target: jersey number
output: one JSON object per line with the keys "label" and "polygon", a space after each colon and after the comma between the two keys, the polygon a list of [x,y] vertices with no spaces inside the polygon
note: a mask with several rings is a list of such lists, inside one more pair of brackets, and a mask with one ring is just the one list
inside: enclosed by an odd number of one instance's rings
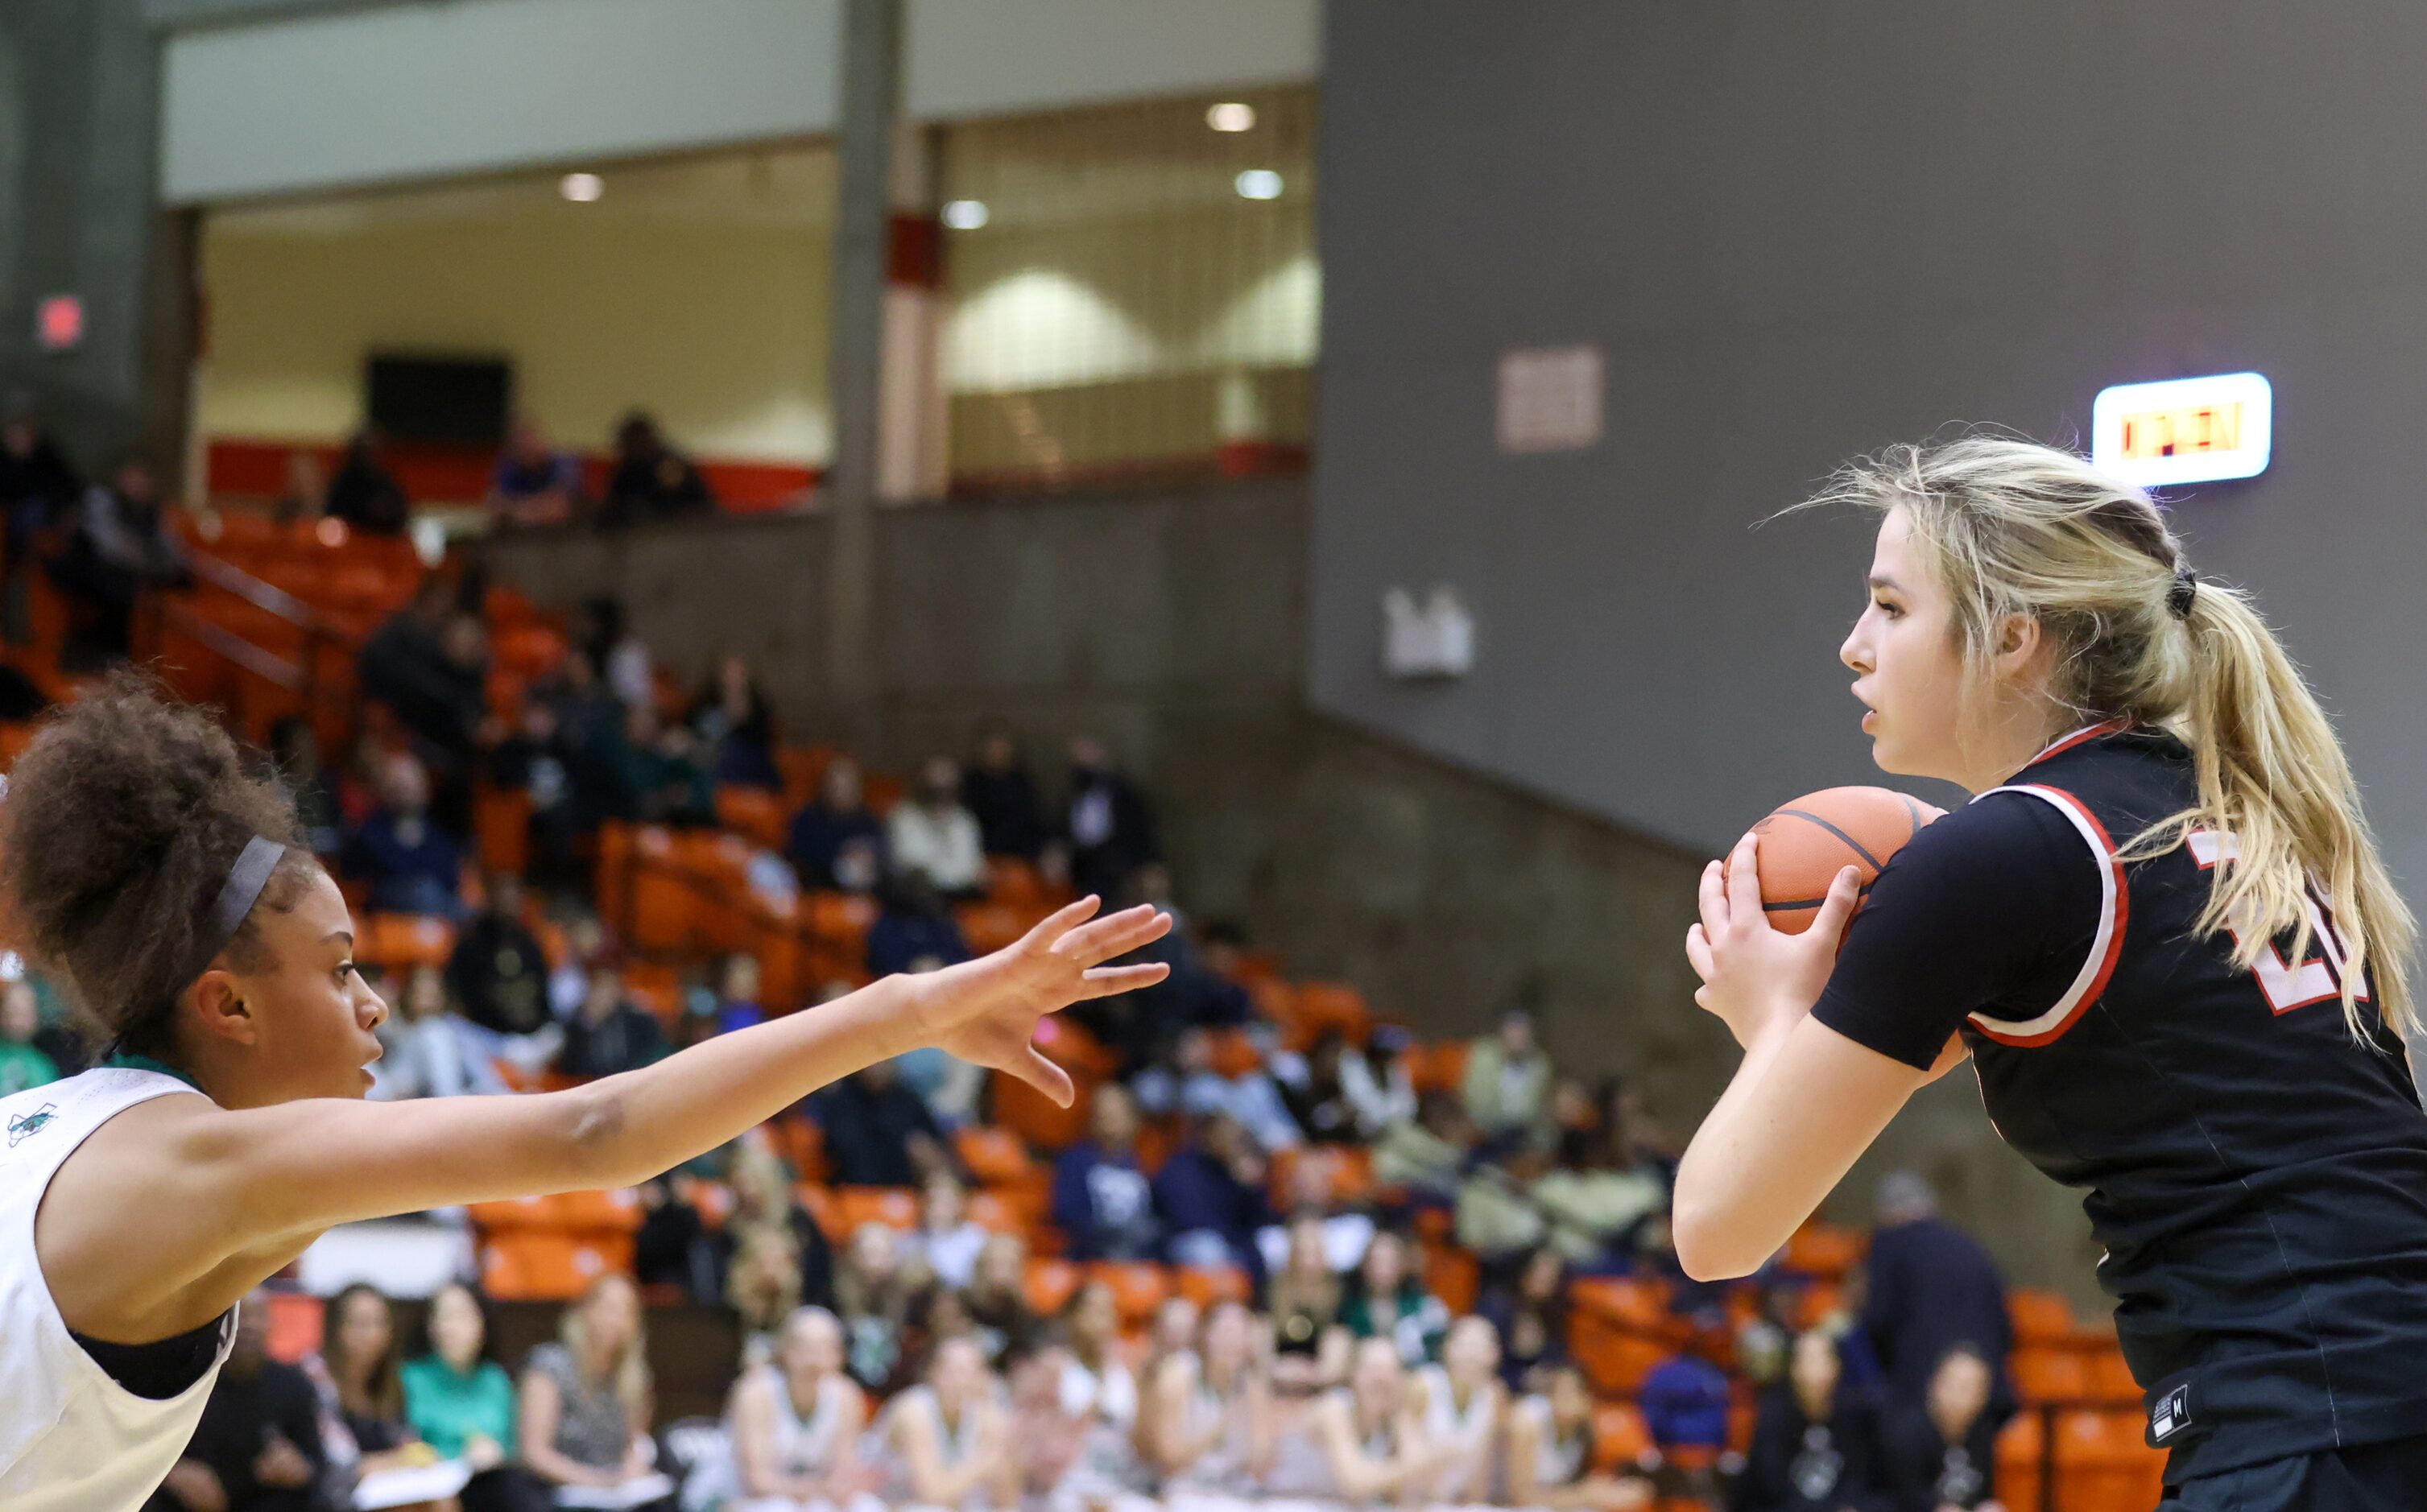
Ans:
{"label": "jersey number", "polygon": [[[2313,894],[2304,898],[2312,933],[2311,951],[2296,967],[2287,962],[2272,940],[2262,947],[2252,971],[2263,995],[2275,1016],[2341,996],[2339,975],[2344,964],[2343,951],[2329,912]],[[2187,834],[2186,843],[2203,871],[2238,856],[2238,842],[2227,833],[2199,828]],[[2229,923],[2226,928],[2239,951],[2243,945],[2242,932]],[[2359,1001],[2369,1000],[2364,987],[2354,995]]]}

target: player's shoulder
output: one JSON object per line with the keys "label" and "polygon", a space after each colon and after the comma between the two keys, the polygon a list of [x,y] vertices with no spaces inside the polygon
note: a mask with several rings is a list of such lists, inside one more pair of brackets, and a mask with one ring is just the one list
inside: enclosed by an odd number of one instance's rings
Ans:
{"label": "player's shoulder", "polygon": [[1907,882],[1923,878],[1942,883],[1969,875],[2009,880],[2041,870],[2083,850],[2060,802],[2051,802],[2052,794],[2017,785],[1988,790],[1924,827],[1890,860],[1881,881],[1893,873]]}

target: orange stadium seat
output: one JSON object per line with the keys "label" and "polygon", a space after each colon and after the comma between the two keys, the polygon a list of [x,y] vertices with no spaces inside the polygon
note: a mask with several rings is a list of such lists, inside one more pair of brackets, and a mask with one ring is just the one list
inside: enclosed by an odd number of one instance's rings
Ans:
{"label": "orange stadium seat", "polygon": [[1082,1269],[1070,1261],[1046,1258],[1033,1258],[1027,1262],[1024,1278],[1024,1293],[1031,1309],[1040,1317],[1050,1317],[1059,1312],[1082,1281]]}
{"label": "orange stadium seat", "polygon": [[365,938],[356,944],[357,959],[367,965],[377,965],[401,973],[422,966],[445,967],[452,951],[455,933],[452,924],[437,917],[401,914],[372,914],[363,920]]}
{"label": "orange stadium seat", "polygon": [[520,875],[528,870],[531,799],[528,790],[497,789],[482,786],[475,796],[475,825],[481,866],[488,871]]}
{"label": "orange stadium seat", "polygon": [[1086,1278],[1104,1282],[1112,1290],[1124,1331],[1132,1331],[1143,1326],[1171,1291],[1171,1280],[1162,1265],[1141,1261],[1105,1261],[1089,1266]]}
{"label": "orange stadium seat", "polygon": [[1053,902],[1042,875],[1032,863],[1013,857],[988,858],[986,890],[989,901],[997,904],[1035,912],[1048,911]]}
{"label": "orange stadium seat", "polygon": [[2092,1353],[2087,1357],[2086,1395],[2092,1400],[2106,1404],[2137,1406],[2142,1402],[2144,1394],[2121,1352],[2109,1349]]}
{"label": "orange stadium seat", "polygon": [[969,1126],[954,1134],[955,1150],[962,1164],[977,1181],[990,1186],[1026,1179],[1039,1169],[1021,1138],[1007,1129],[992,1126]]}
{"label": "orange stadium seat", "polygon": [[839,1186],[833,1189],[837,1219],[846,1235],[871,1222],[904,1230],[917,1226],[920,1205],[916,1192],[905,1188]]}
{"label": "orange stadium seat", "polygon": [[2138,1413],[2078,1411],[2059,1414],[2055,1443],[2056,1500],[2064,1512],[2143,1512],[2160,1498],[2165,1455],[2145,1446],[2142,1417]]}
{"label": "orange stadium seat", "polygon": [[1618,1325],[1650,1336],[1659,1334],[1669,1324],[1667,1300],[1656,1283],[1626,1277],[1578,1277],[1571,1283],[1572,1303],[1576,1309],[1596,1314]]}
{"label": "orange stadium seat", "polygon": [[2087,1361],[2080,1353],[2065,1348],[2026,1348],[2016,1350],[2011,1358],[2010,1368],[2017,1393],[2027,1404],[2075,1403],[2090,1395],[2090,1375]]}
{"label": "orange stadium seat", "polygon": [[715,807],[718,823],[727,830],[741,835],[758,848],[780,851],[784,845],[786,821],[778,795],[761,788],[727,784],[716,789]]}
{"label": "orange stadium seat", "polygon": [[2009,1297],[2009,1310],[2018,1346],[2068,1341],[2077,1327],[2071,1306],[2061,1294],[2031,1289],[2016,1289]]}
{"label": "orange stadium seat", "polygon": [[1017,942],[1041,916],[1034,912],[994,902],[963,904],[955,910],[956,921],[972,954],[987,954]]}
{"label": "orange stadium seat", "polygon": [[[1081,1078],[1079,1068],[1065,1064],[1078,1081],[1078,1096],[1071,1107],[1063,1108],[1020,1079],[998,1072],[989,1077],[995,1119],[999,1124],[1034,1146],[1047,1150],[1065,1149],[1085,1136],[1090,1080]],[[1048,1045],[1045,1052],[1058,1060],[1062,1058]],[[1048,1019],[1044,1027],[1052,1027],[1054,1021]]]}
{"label": "orange stadium seat", "polygon": [[1857,1232],[1816,1221],[1803,1226],[1791,1236],[1782,1258],[1783,1268],[1801,1274],[1833,1280],[1841,1278],[1860,1260],[1866,1248],[1866,1240]]}
{"label": "orange stadium seat", "polygon": [[638,1230],[645,1217],[637,1194],[629,1188],[605,1190],[574,1191],[558,1195],[550,1200],[552,1220],[563,1228],[583,1233],[632,1233]]}
{"label": "orange stadium seat", "polygon": [[1252,1303],[1252,1286],[1246,1271],[1235,1266],[1210,1267],[1181,1266],[1173,1268],[1172,1278],[1175,1293],[1205,1310],[1221,1302]]}
{"label": "orange stadium seat", "polygon": [[1628,1471],[1644,1462],[1654,1451],[1647,1423],[1638,1408],[1629,1403],[1603,1402],[1596,1405],[1593,1417],[1593,1463],[1597,1469],[1611,1472]]}
{"label": "orange stadium seat", "polygon": [[2041,1506],[2044,1432],[2042,1413],[2026,1409],[2011,1420],[1996,1437],[1995,1488],[1998,1501],[2013,1512],[2031,1512]]}

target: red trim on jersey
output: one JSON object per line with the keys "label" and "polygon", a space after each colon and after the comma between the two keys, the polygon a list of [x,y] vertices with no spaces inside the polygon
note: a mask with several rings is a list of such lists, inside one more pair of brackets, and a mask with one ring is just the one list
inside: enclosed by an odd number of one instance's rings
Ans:
{"label": "red trim on jersey", "polygon": [[2092,724],[2060,739],[2041,751],[2025,764],[2026,768],[2092,740],[2106,735],[2119,732],[2128,727],[2129,721],[2118,718]]}
{"label": "red trim on jersey", "polygon": [[[2028,789],[2070,809],[2096,837],[2110,870],[2114,902],[2111,927],[2102,960],[2092,981],[2063,1018],[2050,1029],[2027,1035],[1998,1032],[1976,1015],[1969,1018],[1974,1028],[1997,1044],[2019,1048],[2039,1048],[2058,1040],[2100,998],[2120,957],[2128,919],[2128,889],[2125,870],[2110,835],[2085,805],[2067,791],[2042,784],[2029,784]],[[2093,727],[2067,739],[2050,751],[2061,749],[2103,732],[2103,727]]]}

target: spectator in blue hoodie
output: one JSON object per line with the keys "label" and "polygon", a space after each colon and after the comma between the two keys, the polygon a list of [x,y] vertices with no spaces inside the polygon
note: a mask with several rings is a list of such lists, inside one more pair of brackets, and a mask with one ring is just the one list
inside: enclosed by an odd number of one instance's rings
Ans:
{"label": "spectator in blue hoodie", "polygon": [[1218,1114],[1196,1119],[1191,1139],[1170,1157],[1151,1181],[1154,1207],[1167,1235],[1167,1258],[1175,1264],[1213,1267],[1237,1265],[1260,1281],[1261,1262],[1255,1240],[1258,1230],[1278,1221],[1266,1197],[1267,1166],[1237,1122]]}
{"label": "spectator in blue hoodie", "polygon": [[866,893],[874,889],[885,871],[884,831],[881,821],[865,806],[859,767],[848,757],[837,757],[828,764],[821,780],[820,795],[796,813],[790,827],[785,853],[805,889]]}
{"label": "spectator in blue hoodie", "polygon": [[1139,1124],[1135,1104],[1124,1087],[1109,1082],[1095,1091],[1090,1111],[1091,1139],[1066,1151],[1056,1162],[1051,1203],[1051,1218],[1068,1240],[1071,1257],[1080,1260],[1154,1260],[1162,1250],[1162,1224],[1156,1213],[1150,1183],[1139,1165],[1135,1147]]}
{"label": "spectator in blue hoodie", "polygon": [[949,905],[923,874],[904,871],[887,887],[882,914],[867,936],[865,965],[871,974],[880,976],[933,969],[969,960],[970,952]]}
{"label": "spectator in blue hoodie", "polygon": [[461,893],[464,851],[460,842],[442,829],[430,815],[430,781],[419,760],[400,753],[389,759],[383,772],[383,802],[365,821],[347,846],[347,870],[370,884],[369,906],[372,911],[426,914],[459,919],[465,912]]}

